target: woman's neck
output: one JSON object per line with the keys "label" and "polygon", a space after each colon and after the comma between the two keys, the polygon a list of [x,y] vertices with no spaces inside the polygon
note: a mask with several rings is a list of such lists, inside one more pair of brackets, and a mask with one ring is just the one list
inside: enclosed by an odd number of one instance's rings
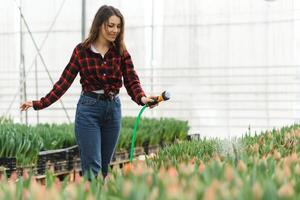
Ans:
{"label": "woman's neck", "polygon": [[102,37],[97,37],[99,38],[95,41],[94,45],[96,48],[105,49],[109,48],[110,46],[110,42],[105,39]]}
{"label": "woman's neck", "polygon": [[104,57],[104,56],[110,47],[110,42],[108,41],[103,38],[99,37],[95,42],[94,44],[93,44],[97,51]]}

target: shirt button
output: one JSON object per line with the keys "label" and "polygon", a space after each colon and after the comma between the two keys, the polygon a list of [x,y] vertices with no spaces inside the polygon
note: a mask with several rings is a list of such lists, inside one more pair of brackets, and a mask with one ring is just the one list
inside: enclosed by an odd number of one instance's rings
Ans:
{"label": "shirt button", "polygon": [[104,61],[103,64],[106,64],[106,61]]}
{"label": "shirt button", "polygon": [[106,76],[106,73],[103,73],[103,76]]}

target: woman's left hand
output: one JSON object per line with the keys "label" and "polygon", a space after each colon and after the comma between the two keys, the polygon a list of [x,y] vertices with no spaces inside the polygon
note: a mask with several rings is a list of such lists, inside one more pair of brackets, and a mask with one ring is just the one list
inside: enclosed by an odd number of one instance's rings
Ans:
{"label": "woman's left hand", "polygon": [[[141,102],[146,105],[146,104],[154,102],[154,99],[157,99],[157,96],[153,96],[145,97],[145,96],[141,98]],[[153,108],[159,105],[158,104],[157,102],[156,104],[150,105],[149,108]]]}
{"label": "woman's left hand", "polygon": [[33,105],[32,101],[27,101],[23,103],[22,103],[20,107],[20,110],[22,111],[26,111],[29,109],[27,108],[33,107]]}

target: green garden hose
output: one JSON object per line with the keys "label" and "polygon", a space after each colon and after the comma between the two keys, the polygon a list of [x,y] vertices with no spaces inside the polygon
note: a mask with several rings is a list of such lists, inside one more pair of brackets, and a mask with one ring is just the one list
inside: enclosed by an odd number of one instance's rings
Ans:
{"label": "green garden hose", "polygon": [[144,105],[140,111],[137,118],[136,119],[134,127],[132,136],[132,140],[130,154],[130,163],[132,163],[134,149],[134,145],[136,137],[136,133],[138,125],[140,121],[141,116],[144,111],[148,105]]}
{"label": "green garden hose", "polygon": [[133,156],[134,150],[134,145],[136,137],[136,133],[138,125],[140,121],[140,118],[142,114],[146,108],[146,107],[157,104],[162,101],[165,101],[170,99],[170,93],[166,91],[164,91],[161,95],[155,98],[152,98],[153,101],[152,102],[148,102],[147,104],[143,106],[139,113],[135,123],[132,136],[132,140],[130,154],[130,163],[132,163]]}

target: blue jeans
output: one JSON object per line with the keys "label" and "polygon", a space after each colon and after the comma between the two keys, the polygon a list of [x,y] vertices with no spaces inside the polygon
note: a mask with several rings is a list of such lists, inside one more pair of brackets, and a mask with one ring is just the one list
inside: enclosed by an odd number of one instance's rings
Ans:
{"label": "blue jeans", "polygon": [[75,121],[75,130],[76,140],[79,147],[82,171],[82,174],[88,176],[89,180],[93,176],[97,176],[101,171],[104,178],[107,175],[110,162],[112,158],[119,136],[121,124],[121,105],[119,97],[116,97],[112,100],[98,100],[89,96],[81,95],[77,105]]}

